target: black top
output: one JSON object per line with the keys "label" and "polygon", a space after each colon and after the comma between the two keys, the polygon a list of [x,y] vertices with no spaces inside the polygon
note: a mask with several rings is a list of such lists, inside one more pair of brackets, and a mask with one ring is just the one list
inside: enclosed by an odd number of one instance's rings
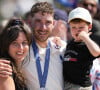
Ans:
{"label": "black top", "polygon": [[71,83],[80,85],[84,87],[92,85],[91,84],[91,82],[89,76],[91,67],[93,63],[93,60],[96,58],[92,56],[89,51],[85,44],[82,42],[74,42],[74,40],[72,40],[67,46],[66,51],[64,56],[63,69],[64,80],[67,81],[71,82]]}

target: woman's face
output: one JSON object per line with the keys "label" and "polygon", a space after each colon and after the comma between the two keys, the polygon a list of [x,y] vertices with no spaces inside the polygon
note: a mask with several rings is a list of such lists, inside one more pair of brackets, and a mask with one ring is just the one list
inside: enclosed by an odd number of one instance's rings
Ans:
{"label": "woman's face", "polygon": [[16,40],[11,43],[9,47],[9,53],[11,57],[15,60],[16,60],[17,63],[21,62],[22,61],[23,61],[27,54],[29,49],[29,46],[28,41],[24,33],[22,32],[20,32]]}

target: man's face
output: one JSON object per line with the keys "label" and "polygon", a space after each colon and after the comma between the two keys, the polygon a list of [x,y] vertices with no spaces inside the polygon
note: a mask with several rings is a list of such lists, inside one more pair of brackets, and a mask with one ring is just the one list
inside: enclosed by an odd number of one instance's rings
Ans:
{"label": "man's face", "polygon": [[89,10],[89,11],[91,14],[93,18],[97,12],[97,4],[95,0],[83,0],[83,3],[79,5],[82,7],[87,8],[85,9]]}
{"label": "man's face", "polygon": [[52,30],[54,26],[53,15],[52,14],[37,12],[39,13],[35,13],[32,19],[32,27],[34,38],[34,39],[39,41],[42,42],[46,41],[51,34],[52,32]]}

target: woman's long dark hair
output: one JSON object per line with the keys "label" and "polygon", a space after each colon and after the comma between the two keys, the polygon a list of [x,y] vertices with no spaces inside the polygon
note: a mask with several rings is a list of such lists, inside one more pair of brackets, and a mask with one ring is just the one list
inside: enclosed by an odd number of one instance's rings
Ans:
{"label": "woman's long dark hair", "polygon": [[[4,29],[3,30],[0,36],[0,58],[3,58],[8,60],[11,61],[11,65],[13,69],[13,75],[15,83],[15,85],[18,85],[16,86],[20,88],[19,89],[25,86],[25,80],[21,72],[18,67],[18,66],[15,61],[9,54],[9,47],[12,42],[17,39],[18,36],[20,32],[24,32],[25,35],[28,41],[29,46],[30,45],[32,41],[32,33],[30,29],[21,19],[13,18],[11,19],[10,19],[8,23]],[[18,90],[18,88],[17,89]]]}

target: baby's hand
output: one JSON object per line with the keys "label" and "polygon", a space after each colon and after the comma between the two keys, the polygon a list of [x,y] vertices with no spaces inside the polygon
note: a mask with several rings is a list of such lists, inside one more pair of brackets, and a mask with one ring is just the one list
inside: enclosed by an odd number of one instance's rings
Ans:
{"label": "baby's hand", "polygon": [[81,31],[78,36],[78,38],[80,38],[83,42],[84,40],[84,39],[88,38],[91,34],[91,32],[89,32]]}

